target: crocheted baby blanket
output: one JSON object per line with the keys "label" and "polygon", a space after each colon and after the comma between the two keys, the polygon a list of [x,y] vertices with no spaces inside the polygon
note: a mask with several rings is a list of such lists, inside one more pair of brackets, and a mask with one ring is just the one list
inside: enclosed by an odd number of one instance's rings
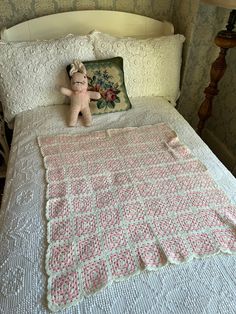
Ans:
{"label": "crocheted baby blanket", "polygon": [[42,136],[38,138],[46,169],[47,191],[46,215],[48,222],[47,234],[48,246],[46,258],[46,269],[48,276],[48,298],[49,308],[54,311],[74,305],[84,297],[95,293],[113,282],[123,280],[143,270],[156,270],[167,264],[178,264],[199,257],[204,257],[221,252],[232,253],[236,251],[236,235],[235,231],[236,215],[236,208],[212,179],[205,168],[178,139],[175,133],[167,124],[160,124],[131,128],[106,130],[79,135]]}

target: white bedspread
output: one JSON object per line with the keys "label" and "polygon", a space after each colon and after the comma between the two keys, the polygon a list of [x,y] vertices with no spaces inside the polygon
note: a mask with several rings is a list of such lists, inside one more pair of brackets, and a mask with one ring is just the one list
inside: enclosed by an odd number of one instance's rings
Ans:
{"label": "white bedspread", "polygon": [[[131,126],[137,126],[161,122],[167,122],[177,133],[181,142],[185,143],[192,151],[207,167],[209,171],[221,188],[225,191],[232,201],[236,204],[236,180],[218,160],[209,149],[199,138],[187,123],[168,102],[160,98],[141,98],[132,100],[133,109],[126,112],[108,114],[94,117],[94,125],[88,129],[80,126],[73,128],[66,128],[65,118],[68,108],[64,106],[56,106],[42,107],[36,110],[23,113],[16,118],[14,134],[0,219],[0,314],[48,313],[46,297],[46,277],[44,267],[44,257],[46,245],[45,190],[45,175],[42,158],[37,143],[37,135],[86,132],[94,130]],[[166,267],[157,272],[144,273],[126,281],[114,284],[96,295],[85,299],[77,306],[61,312],[66,313],[169,313],[177,314],[182,313],[236,313],[236,256],[220,255],[208,259],[198,260],[185,264]]]}

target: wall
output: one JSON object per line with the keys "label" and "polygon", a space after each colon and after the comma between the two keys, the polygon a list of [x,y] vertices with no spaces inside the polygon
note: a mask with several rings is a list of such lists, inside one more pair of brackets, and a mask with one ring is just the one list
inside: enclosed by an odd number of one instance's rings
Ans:
{"label": "wall", "polygon": [[113,10],[131,12],[161,19],[171,20],[172,12],[172,4],[173,0],[25,0],[21,1],[17,0],[0,0],[0,28],[3,26],[9,27],[16,24],[29,19],[40,16],[60,12],[74,10],[90,10],[94,9]]}
{"label": "wall", "polygon": [[[218,31],[225,28],[229,15],[230,10],[204,4],[199,1],[185,0],[174,1],[173,14],[173,21],[177,32],[184,33],[186,37],[186,41],[184,55],[184,64],[182,80],[182,89],[179,101],[178,109],[194,128],[196,128],[198,120],[197,110],[204,99],[204,89],[208,86],[210,77],[210,68],[212,63],[219,54],[219,49],[214,43],[214,38]],[[228,65],[227,70],[222,80],[219,84],[219,95],[214,99],[213,106],[213,116],[207,121],[205,131],[203,134],[203,139],[230,170],[236,172],[236,129],[235,125],[236,121],[236,49],[232,49],[228,51],[227,61]]]}
{"label": "wall", "polygon": [[[53,13],[74,10],[80,10],[85,9],[90,10],[94,9],[117,10],[136,13],[160,19],[165,19],[173,22],[175,26],[176,32],[183,33],[186,37],[186,41],[184,49],[184,59],[182,81],[182,92],[179,100],[178,109],[195,129],[198,120],[197,113],[199,107],[204,98],[203,92],[209,81],[209,73],[211,64],[217,56],[219,51],[214,44],[213,40],[218,30],[224,29],[228,18],[229,10],[212,6],[201,4],[199,0],[83,0],[0,0],[0,28],[4,26],[8,27],[31,18]],[[236,49],[231,49],[228,54],[228,62],[229,66],[224,77],[219,85],[220,89],[220,94],[215,98],[213,110],[213,116],[206,124],[206,131],[204,134],[204,139],[212,149],[222,160],[230,170],[236,169],[236,127],[234,126],[236,121],[236,76],[235,72],[236,56]]]}

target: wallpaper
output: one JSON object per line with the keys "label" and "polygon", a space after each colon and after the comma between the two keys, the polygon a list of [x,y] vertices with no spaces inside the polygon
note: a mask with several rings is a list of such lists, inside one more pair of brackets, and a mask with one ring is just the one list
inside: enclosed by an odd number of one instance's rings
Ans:
{"label": "wallpaper", "polygon": [[96,9],[109,10],[113,10],[129,12],[140,14],[160,19],[171,20],[172,12],[172,4],[173,0],[21,0],[23,1],[15,0],[0,0],[0,29],[3,26],[8,27],[29,19],[40,16],[60,12],[78,10],[91,10]]}
{"label": "wallpaper", "polygon": [[[203,4],[199,1],[184,0],[174,1],[173,14],[173,22],[177,32],[184,33],[186,37],[186,41],[184,53],[184,63],[182,77],[182,87],[181,96],[179,100],[178,108],[181,113],[190,123],[195,129],[198,122],[198,117],[197,112],[204,99],[204,89],[208,86],[210,79],[210,69],[211,65],[219,54],[219,49],[214,43],[214,38],[218,31],[225,29],[229,15],[230,10],[225,9]],[[211,134],[211,139],[203,133],[203,138],[210,147],[231,171],[236,171],[236,129],[235,125],[236,119],[236,73],[235,69],[236,59],[236,49],[228,50],[227,61],[228,66],[226,72],[219,84],[219,95],[214,98],[213,105],[213,115],[206,123],[205,131]]]}
{"label": "wallpaper", "polygon": [[[54,13],[73,10],[83,10],[104,9],[131,12],[173,22],[176,32],[184,34],[186,39],[183,56],[182,81],[182,89],[181,96],[178,103],[178,109],[195,129],[198,121],[197,111],[204,98],[204,88],[208,86],[210,77],[209,74],[211,65],[219,53],[219,49],[214,45],[214,38],[218,31],[225,28],[229,14],[229,10],[208,5],[202,3],[198,0],[84,0],[0,0],[0,29],[4,26],[8,27],[31,18]],[[224,156],[209,138],[205,139],[208,145],[219,155],[223,155],[222,161],[233,171],[234,166],[236,172],[236,129],[235,125],[236,119],[236,76],[235,72],[236,56],[236,48],[229,50],[227,57],[228,68],[224,76],[219,85],[220,93],[214,100],[213,113],[213,117],[208,120],[206,124],[206,129],[221,146],[223,145],[225,150],[230,156],[230,162],[224,160]]]}

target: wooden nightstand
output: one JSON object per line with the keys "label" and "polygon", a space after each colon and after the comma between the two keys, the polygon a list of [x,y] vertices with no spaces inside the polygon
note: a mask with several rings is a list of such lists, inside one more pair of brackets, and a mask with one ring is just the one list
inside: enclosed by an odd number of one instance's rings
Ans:
{"label": "wooden nightstand", "polygon": [[[228,23],[225,30],[220,31],[215,38],[215,43],[220,49],[219,55],[213,63],[211,67],[210,76],[210,83],[204,91],[205,94],[205,98],[200,107],[198,112],[199,120],[197,128],[197,132],[201,137],[205,123],[210,117],[212,114],[213,99],[219,93],[218,86],[219,82],[222,78],[225,72],[227,66],[225,58],[228,50],[236,47],[236,31],[234,31],[236,20],[236,9],[233,9],[230,14],[229,18]],[[233,4],[232,3],[233,1],[227,3],[227,1],[215,1],[203,0],[206,2],[217,5],[225,7],[232,8]],[[234,5],[235,5],[236,1],[234,1]],[[219,4],[222,3],[222,5]]]}

